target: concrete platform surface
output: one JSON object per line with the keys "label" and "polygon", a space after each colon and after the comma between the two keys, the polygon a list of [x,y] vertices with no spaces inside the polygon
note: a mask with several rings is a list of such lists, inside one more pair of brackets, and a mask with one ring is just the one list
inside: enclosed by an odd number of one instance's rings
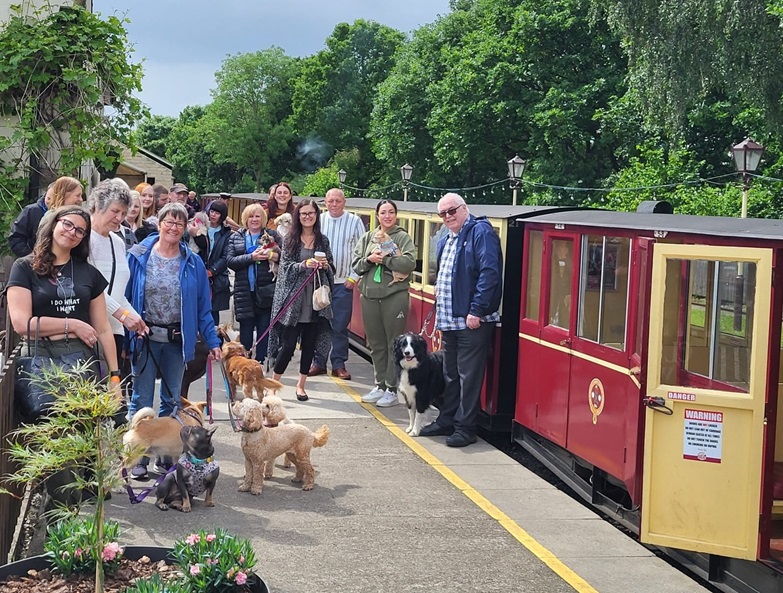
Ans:
{"label": "concrete platform surface", "polygon": [[[587,509],[484,441],[463,449],[449,449],[442,438],[410,438],[403,432],[409,420],[404,405],[381,409],[360,402],[359,397],[373,386],[371,366],[352,352],[348,367],[354,378],[347,382],[323,376],[308,379],[309,403],[296,402],[294,388],[298,359],[291,361],[281,394],[291,418],[312,428],[328,423],[332,433],[326,447],[314,450],[311,458],[316,468],[316,488],[308,493],[289,481],[293,473],[279,465],[259,496],[237,492],[237,483],[244,475],[244,458],[240,448],[240,434],[234,433],[227,419],[226,397],[219,368],[214,368],[215,447],[221,473],[215,492],[215,508],[208,508],[197,498],[192,513],[162,512],[153,506],[154,493],[140,505],[130,505],[126,496],[117,492],[108,504],[107,516],[121,522],[128,543],[167,545],[199,528],[223,527],[252,541],[258,560],[257,568],[274,593],[373,592],[446,592],[625,593],[699,592],[707,590]],[[197,402],[204,397],[205,381],[193,385],[189,396]],[[152,482],[132,482],[139,488]]]}

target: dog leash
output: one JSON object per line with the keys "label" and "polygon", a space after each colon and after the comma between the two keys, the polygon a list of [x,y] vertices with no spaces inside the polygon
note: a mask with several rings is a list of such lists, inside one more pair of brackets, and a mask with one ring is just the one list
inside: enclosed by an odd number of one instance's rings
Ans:
{"label": "dog leash", "polygon": [[211,360],[207,359],[206,371],[207,373],[206,400],[208,411],[209,419],[209,423],[211,426],[214,422],[213,416],[212,395],[213,383],[212,364]]}
{"label": "dog leash", "polygon": [[152,485],[141,490],[136,494],[130,484],[127,469],[123,467],[121,473],[125,482],[125,486],[131,504],[139,504],[147,497],[152,490],[157,488],[169,474],[175,471],[178,464],[175,462],[164,474],[160,475]]}
{"label": "dog leash", "polygon": [[234,432],[241,432],[242,430],[239,420],[236,420],[232,410],[232,404],[234,400],[230,384],[222,358],[219,362],[220,368],[223,376],[226,395],[228,402],[227,408],[228,408],[229,421]]}
{"label": "dog leash", "polygon": [[293,303],[299,295],[303,292],[310,280],[314,278],[315,274],[319,271],[319,268],[314,268],[310,274],[292,296],[288,300],[270,323],[268,327],[254,343],[247,352],[252,353],[257,345],[263,340],[286,311]]}
{"label": "dog leash", "polygon": [[437,306],[438,305],[434,304],[427,316],[419,333],[419,335],[424,336],[430,339],[433,339],[436,331],[434,324],[432,333],[428,334],[427,331],[427,327],[429,323],[436,311]]}

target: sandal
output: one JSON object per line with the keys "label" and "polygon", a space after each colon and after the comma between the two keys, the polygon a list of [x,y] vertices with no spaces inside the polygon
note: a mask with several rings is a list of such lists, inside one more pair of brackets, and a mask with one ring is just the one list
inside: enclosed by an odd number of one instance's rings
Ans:
{"label": "sandal", "polygon": [[308,395],[305,393],[296,393],[296,397],[298,401],[308,401],[309,399]]}

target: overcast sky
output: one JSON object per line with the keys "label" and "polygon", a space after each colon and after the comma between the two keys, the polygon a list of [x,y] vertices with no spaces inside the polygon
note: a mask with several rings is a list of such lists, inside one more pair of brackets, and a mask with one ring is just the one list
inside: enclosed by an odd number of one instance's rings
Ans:
{"label": "overcast sky", "polygon": [[339,22],[351,23],[358,19],[372,20],[408,33],[449,13],[449,0],[275,0],[132,0],[92,0],[95,13],[125,15],[132,21],[127,26],[129,38],[136,51],[130,58],[134,64],[142,60],[145,74],[140,98],[147,104],[153,114],[177,116],[186,105],[204,105],[211,101],[210,91],[214,86],[214,76],[226,55],[256,51],[274,46],[281,47],[288,55],[301,57],[311,55],[324,48],[324,42]]}

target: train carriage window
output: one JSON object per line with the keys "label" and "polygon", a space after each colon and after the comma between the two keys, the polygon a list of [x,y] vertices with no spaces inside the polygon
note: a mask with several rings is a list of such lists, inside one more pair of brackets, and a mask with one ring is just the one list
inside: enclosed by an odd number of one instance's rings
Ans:
{"label": "train carriage window", "polygon": [[714,382],[718,382],[735,390],[748,392],[749,388],[752,334],[755,294],[756,265],[752,263],[723,261],[686,261],[674,259],[667,262],[664,314],[662,381],[671,384],[701,387],[714,387]]}
{"label": "train carriage window", "polygon": [[[440,222],[428,221],[427,226],[429,234],[429,247],[427,257],[428,261],[427,266],[427,275],[425,284],[431,285],[435,285],[437,277],[437,245],[439,241],[449,230]],[[421,244],[423,245],[423,240]]]}
{"label": "train carriage window", "polygon": [[574,248],[573,240],[552,240],[550,268],[550,281],[549,324],[562,328],[569,329],[570,320],[572,289],[573,252]]}
{"label": "train carriage window", "polygon": [[374,228],[373,223],[373,215],[366,213],[357,213],[360,218],[361,219],[365,229],[370,230]]}
{"label": "train carriage window", "polygon": [[529,235],[527,253],[528,264],[527,269],[527,283],[525,309],[525,318],[532,319],[538,321],[539,317],[542,265],[543,239],[543,231],[531,231]]}
{"label": "train carriage window", "polygon": [[413,241],[416,248],[416,267],[412,275],[412,282],[417,283],[423,283],[423,275],[422,271],[423,267],[424,243],[424,221],[416,219],[411,219],[407,229]]}
{"label": "train carriage window", "polygon": [[619,350],[625,350],[628,304],[628,278],[630,255],[630,240],[626,238],[597,235],[583,236],[582,251],[582,260],[580,264],[580,291],[578,327],[578,336]]}

